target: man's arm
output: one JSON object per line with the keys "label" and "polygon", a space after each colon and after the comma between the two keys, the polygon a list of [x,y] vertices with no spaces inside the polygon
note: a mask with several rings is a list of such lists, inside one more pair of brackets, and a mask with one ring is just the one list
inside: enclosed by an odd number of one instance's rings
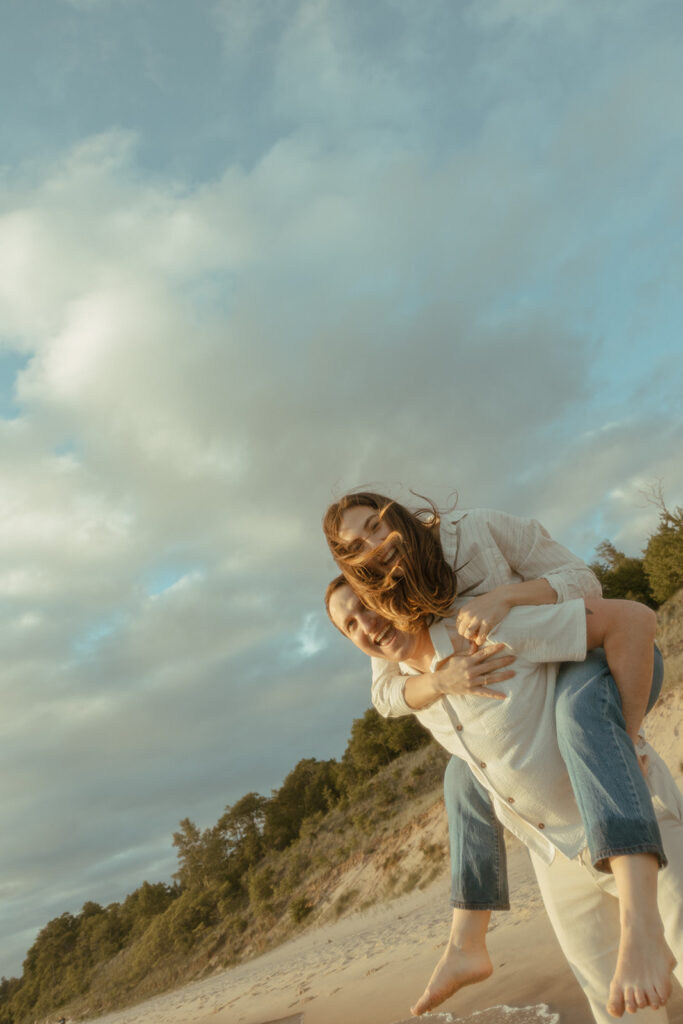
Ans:
{"label": "man's arm", "polygon": [[516,658],[501,642],[481,649],[472,643],[468,652],[454,654],[440,662],[435,672],[430,671],[405,677],[404,698],[412,711],[425,709],[444,695],[474,695],[484,698],[504,700],[506,694],[490,689],[490,685],[504,681],[516,675],[509,667]]}
{"label": "man's arm", "polygon": [[611,673],[619,691],[627,733],[635,743],[645,713],[652,684],[656,614],[642,603],[626,600],[609,600],[601,599],[585,599],[588,649],[603,646]]}
{"label": "man's arm", "polygon": [[372,657],[371,661],[372,671],[372,683],[371,694],[374,707],[384,717],[398,717],[413,713],[413,708],[407,704],[404,695],[404,686],[408,677],[402,674],[398,663]]}
{"label": "man's arm", "polygon": [[[508,651],[503,643],[479,649],[472,643],[468,652],[461,654],[455,654],[439,663],[436,671],[427,671],[414,675],[395,675],[399,666],[392,662],[382,662],[378,659],[371,659],[387,666],[387,682],[394,693],[386,698],[385,706],[390,709],[384,717],[392,717],[426,708],[446,694],[474,695],[496,699],[505,699],[505,695],[489,688],[493,684],[501,682],[514,676],[514,670],[509,669],[516,656]],[[400,684],[401,705],[397,704],[396,688]],[[375,706],[380,713],[384,713],[376,701]],[[373,686],[373,700],[375,700],[375,690]]]}

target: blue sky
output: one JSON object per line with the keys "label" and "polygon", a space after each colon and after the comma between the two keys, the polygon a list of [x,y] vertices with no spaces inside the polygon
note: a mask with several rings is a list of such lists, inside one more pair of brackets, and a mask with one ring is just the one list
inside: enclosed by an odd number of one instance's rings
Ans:
{"label": "blue sky", "polygon": [[410,487],[443,502],[457,489],[462,507],[491,506],[539,518],[557,538],[587,559],[605,536],[635,555],[658,520],[642,491],[659,482],[670,506],[683,503],[680,325],[683,252],[681,6],[674,0],[463,0],[204,0],[28,0],[6,6],[0,47],[0,87],[11,97],[0,126],[0,595],[4,710],[0,747],[3,824],[0,889],[5,901],[0,974],[15,975],[39,927],[63,911],[122,898],[143,881],[169,880],[175,865],[171,834],[185,815],[206,827],[247,790],[269,793],[300,758],[341,756],[352,722],[370,701],[365,664],[325,622],[320,597],[334,569],[319,530],[328,501],[361,483],[405,498]]}

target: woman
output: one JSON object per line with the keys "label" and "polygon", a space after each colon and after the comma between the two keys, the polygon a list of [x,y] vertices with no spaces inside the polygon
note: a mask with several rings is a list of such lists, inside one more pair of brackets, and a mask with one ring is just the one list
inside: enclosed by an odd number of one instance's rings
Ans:
{"label": "woman", "polygon": [[[447,613],[457,593],[473,595],[457,616],[459,632],[480,644],[514,605],[555,603],[569,598],[599,596],[601,590],[591,571],[562,546],[553,541],[538,523],[489,510],[476,510],[443,520],[433,504],[415,514],[386,496],[359,491],[330,506],[322,524],[335,560],[362,602],[405,630],[418,630]],[[633,748],[643,716],[656,699],[661,685],[661,659],[657,653],[656,685],[652,686],[653,664],[635,666],[634,685],[618,693],[602,656],[593,654],[583,663],[564,666],[558,678],[556,708],[558,740],[584,821],[592,861],[597,870],[614,871],[616,883],[625,865],[629,870],[643,853],[663,865],[666,861],[651,800]],[[494,910],[509,907],[502,829],[492,814],[488,796],[463,762],[453,758],[446,771],[445,786],[452,860],[454,923],[451,943],[416,1011],[421,1013],[442,1001],[464,984],[487,975],[478,956],[478,977],[466,968],[468,935],[482,936],[480,924]],[[379,661],[373,665],[373,702],[383,715],[407,714],[435,700],[427,673],[408,686],[395,667]],[[474,666],[448,665],[441,669],[452,676],[450,692],[473,693],[510,675],[507,662],[473,655]],[[620,1014],[625,1007],[637,1009],[637,995],[625,995],[616,983],[611,1010]],[[635,822],[632,808],[635,793],[640,812]],[[608,695],[596,703],[595,692]]]}

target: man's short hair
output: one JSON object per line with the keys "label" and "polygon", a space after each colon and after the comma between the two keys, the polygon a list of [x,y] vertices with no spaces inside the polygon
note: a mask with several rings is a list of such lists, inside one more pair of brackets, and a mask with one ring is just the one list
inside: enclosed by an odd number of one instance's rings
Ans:
{"label": "man's short hair", "polygon": [[342,635],[346,636],[334,621],[331,615],[329,606],[331,598],[335,592],[343,586],[350,586],[349,582],[343,574],[339,574],[327,586],[324,597],[326,610],[329,618],[333,625],[338,628]]}

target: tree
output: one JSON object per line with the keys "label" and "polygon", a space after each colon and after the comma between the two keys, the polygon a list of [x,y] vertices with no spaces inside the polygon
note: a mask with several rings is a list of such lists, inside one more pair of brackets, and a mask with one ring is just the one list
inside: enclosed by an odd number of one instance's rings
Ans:
{"label": "tree", "polygon": [[180,831],[173,833],[173,845],[178,849],[179,869],[174,875],[184,889],[207,889],[222,876],[226,858],[223,837],[215,827],[203,832],[187,817],[180,822]]}
{"label": "tree", "polygon": [[337,781],[335,760],[321,761],[311,758],[300,761],[285,779],[281,788],[273,793],[272,797],[265,806],[264,838],[268,846],[282,850],[298,837],[303,820],[318,812],[326,813],[339,798],[340,794]]}
{"label": "tree", "polygon": [[236,870],[241,873],[246,873],[247,869],[261,859],[265,851],[263,835],[268,799],[254,792],[250,792],[238,800],[232,807],[228,804],[224,813],[217,823],[216,828],[223,838],[226,857],[230,863],[230,871]]}
{"label": "tree", "polygon": [[591,568],[601,584],[604,598],[636,600],[655,608],[657,604],[650,587],[650,582],[646,574],[643,559],[627,556],[606,539],[596,549],[598,560],[591,564]]}
{"label": "tree", "polygon": [[430,738],[429,734],[412,715],[394,719],[383,718],[374,708],[369,708],[362,717],[353,721],[349,740],[342,759],[342,775],[346,785],[352,784],[358,779],[368,778],[401,754],[418,748],[428,742]]}
{"label": "tree", "polygon": [[659,526],[657,532],[649,538],[644,557],[644,568],[654,597],[658,603],[663,603],[683,586],[683,508],[677,506],[673,512],[668,510],[659,493],[658,497],[659,511]]}

